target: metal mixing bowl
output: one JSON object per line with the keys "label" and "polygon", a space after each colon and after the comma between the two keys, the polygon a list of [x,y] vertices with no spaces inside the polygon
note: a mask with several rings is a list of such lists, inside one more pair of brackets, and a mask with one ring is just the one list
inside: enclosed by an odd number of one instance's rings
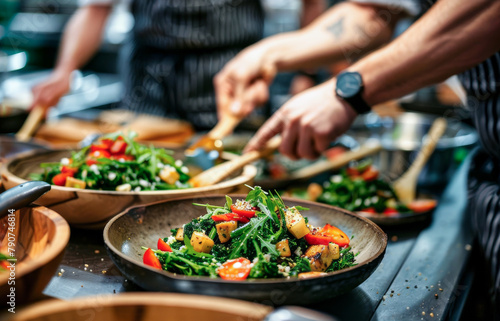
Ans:
{"label": "metal mixing bowl", "polygon": [[[347,133],[361,143],[370,138],[375,138],[380,140],[384,149],[378,155],[373,156],[374,162],[380,170],[382,178],[389,180],[393,180],[399,177],[409,166],[413,161],[422,142],[436,116],[427,114],[413,113],[408,112],[403,114],[395,119],[389,118],[382,118],[375,114],[369,114],[359,117]],[[474,128],[457,120],[449,118],[446,131],[438,143],[436,149],[419,177],[419,186],[431,188],[443,187],[449,180],[465,156],[478,142],[478,137]]]}

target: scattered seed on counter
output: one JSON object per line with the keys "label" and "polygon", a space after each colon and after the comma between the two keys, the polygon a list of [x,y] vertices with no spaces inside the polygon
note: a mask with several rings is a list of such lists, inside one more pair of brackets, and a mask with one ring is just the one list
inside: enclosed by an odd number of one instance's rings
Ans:
{"label": "scattered seed on counter", "polygon": [[410,287],[408,286],[405,288],[410,289]]}
{"label": "scattered seed on counter", "polygon": [[434,317],[434,315],[431,311],[430,316],[433,317]]}
{"label": "scattered seed on counter", "polygon": [[466,246],[465,244],[465,249],[466,251],[470,251],[472,248],[473,247],[469,244],[467,244]]}
{"label": "scattered seed on counter", "polygon": [[418,276],[421,276],[423,274],[420,272],[419,271]]}
{"label": "scattered seed on counter", "polygon": [[411,308],[407,307],[405,308],[408,310]]}
{"label": "scattered seed on counter", "polygon": [[407,280],[405,280],[405,282],[410,282]]}
{"label": "scattered seed on counter", "polygon": [[93,272],[91,268],[89,271],[92,272]]}
{"label": "scattered seed on counter", "polygon": [[95,254],[99,254],[101,252],[99,250],[95,250],[94,252]]}
{"label": "scattered seed on counter", "polygon": [[113,293],[116,294],[116,290],[114,289],[113,288]]}
{"label": "scattered seed on counter", "polygon": [[390,297],[393,297],[393,294],[391,292]]}
{"label": "scattered seed on counter", "polygon": [[83,285],[80,286],[83,288]]}
{"label": "scattered seed on counter", "polygon": [[441,288],[439,288],[439,291],[443,292],[443,289]]}
{"label": "scattered seed on counter", "polygon": [[425,311],[422,311],[422,315],[425,316],[426,315]]}
{"label": "scattered seed on counter", "polygon": [[398,240],[398,236],[395,235],[391,237],[391,241],[394,242],[396,242]]}
{"label": "scattered seed on counter", "polygon": [[402,294],[399,293],[396,295],[400,296]]}
{"label": "scattered seed on counter", "polygon": [[438,294],[437,293],[434,295],[436,300],[437,298],[438,300]]}
{"label": "scattered seed on counter", "polygon": [[108,272],[106,270],[102,270],[101,272],[102,274],[106,274]]}
{"label": "scattered seed on counter", "polygon": [[418,286],[416,285],[413,287],[418,288]]}

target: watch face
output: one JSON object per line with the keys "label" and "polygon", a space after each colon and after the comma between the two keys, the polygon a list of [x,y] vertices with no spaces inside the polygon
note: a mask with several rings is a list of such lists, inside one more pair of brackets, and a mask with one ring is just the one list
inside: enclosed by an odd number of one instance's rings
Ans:
{"label": "watch face", "polygon": [[339,75],[337,79],[336,91],[339,96],[344,98],[348,98],[352,97],[356,95],[361,91],[362,85],[361,78],[359,73],[346,72]]}

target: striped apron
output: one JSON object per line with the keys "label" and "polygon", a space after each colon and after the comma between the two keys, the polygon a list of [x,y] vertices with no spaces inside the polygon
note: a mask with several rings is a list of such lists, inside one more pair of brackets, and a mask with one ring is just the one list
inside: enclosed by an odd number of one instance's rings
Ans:
{"label": "striped apron", "polygon": [[198,129],[211,129],[217,122],[213,77],[220,69],[242,49],[257,41],[262,37],[264,16],[259,0],[133,0],[131,8],[135,21],[132,34],[124,49],[121,66],[125,87],[125,92],[121,107],[133,111],[188,120]]}

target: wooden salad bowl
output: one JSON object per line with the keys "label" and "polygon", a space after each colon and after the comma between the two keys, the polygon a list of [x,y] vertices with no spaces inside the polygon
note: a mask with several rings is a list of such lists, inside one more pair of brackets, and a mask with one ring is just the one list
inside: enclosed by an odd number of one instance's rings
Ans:
{"label": "wooden salad bowl", "polygon": [[[289,206],[299,205],[311,209],[302,213],[313,226],[322,226],[329,223],[338,227],[349,236],[354,236],[350,245],[355,253],[360,252],[356,257],[356,266],[329,273],[323,276],[301,280],[297,278],[249,279],[241,281],[231,281],[199,276],[187,276],[155,269],[142,263],[143,252],[142,246],[156,248],[158,238],[170,236],[170,229],[178,227],[206,213],[206,208],[192,205],[194,203],[221,205],[225,204],[225,197],[211,195],[169,200],[143,206],[135,206],[116,216],[108,222],[104,230],[104,239],[109,255],[122,273],[129,279],[148,291],[165,291],[228,297],[278,305],[293,304],[303,305],[332,298],[353,289],[364,281],[372,274],[383,258],[387,243],[387,236],[374,222],[342,209],[322,204],[288,198],[284,198],[285,204]],[[246,195],[231,195],[234,199],[243,199]]]}
{"label": "wooden salad bowl", "polygon": [[26,207],[16,210],[13,229],[9,229],[9,215],[0,219],[0,252],[7,255],[11,246],[10,241],[14,241],[15,257],[17,261],[15,265],[15,286],[8,283],[11,276],[9,271],[0,271],[0,295],[3,299],[0,305],[6,305],[9,298],[11,287],[15,287],[15,299],[16,305],[39,298],[43,290],[54,275],[62,259],[65,248],[69,240],[70,232],[69,225],[59,214],[45,207],[40,206],[36,207]]}
{"label": "wooden salad bowl", "polygon": [[[110,218],[131,206],[150,203],[162,200],[188,196],[201,195],[237,193],[245,189],[245,184],[252,184],[257,171],[253,165],[247,165],[239,172],[220,183],[210,186],[194,188],[162,191],[124,192],[81,189],[57,186],[52,186],[52,190],[37,200],[36,204],[49,207],[63,216],[70,225],[82,228],[102,228]],[[8,189],[27,181],[30,173],[41,173],[40,163],[49,162],[58,162],[61,158],[70,156],[71,151],[58,150],[46,152],[31,152],[20,155],[6,162],[0,171],[4,187]]]}
{"label": "wooden salad bowl", "polygon": [[127,293],[116,295],[102,295],[94,297],[82,298],[70,301],[52,300],[38,303],[18,312],[11,320],[16,321],[59,321],[63,320],[82,321],[86,320],[99,321],[156,321],[160,320],[205,321],[240,320],[257,321],[262,319],[273,309],[263,305],[231,299],[215,298],[201,296],[180,294],[148,293]]}

